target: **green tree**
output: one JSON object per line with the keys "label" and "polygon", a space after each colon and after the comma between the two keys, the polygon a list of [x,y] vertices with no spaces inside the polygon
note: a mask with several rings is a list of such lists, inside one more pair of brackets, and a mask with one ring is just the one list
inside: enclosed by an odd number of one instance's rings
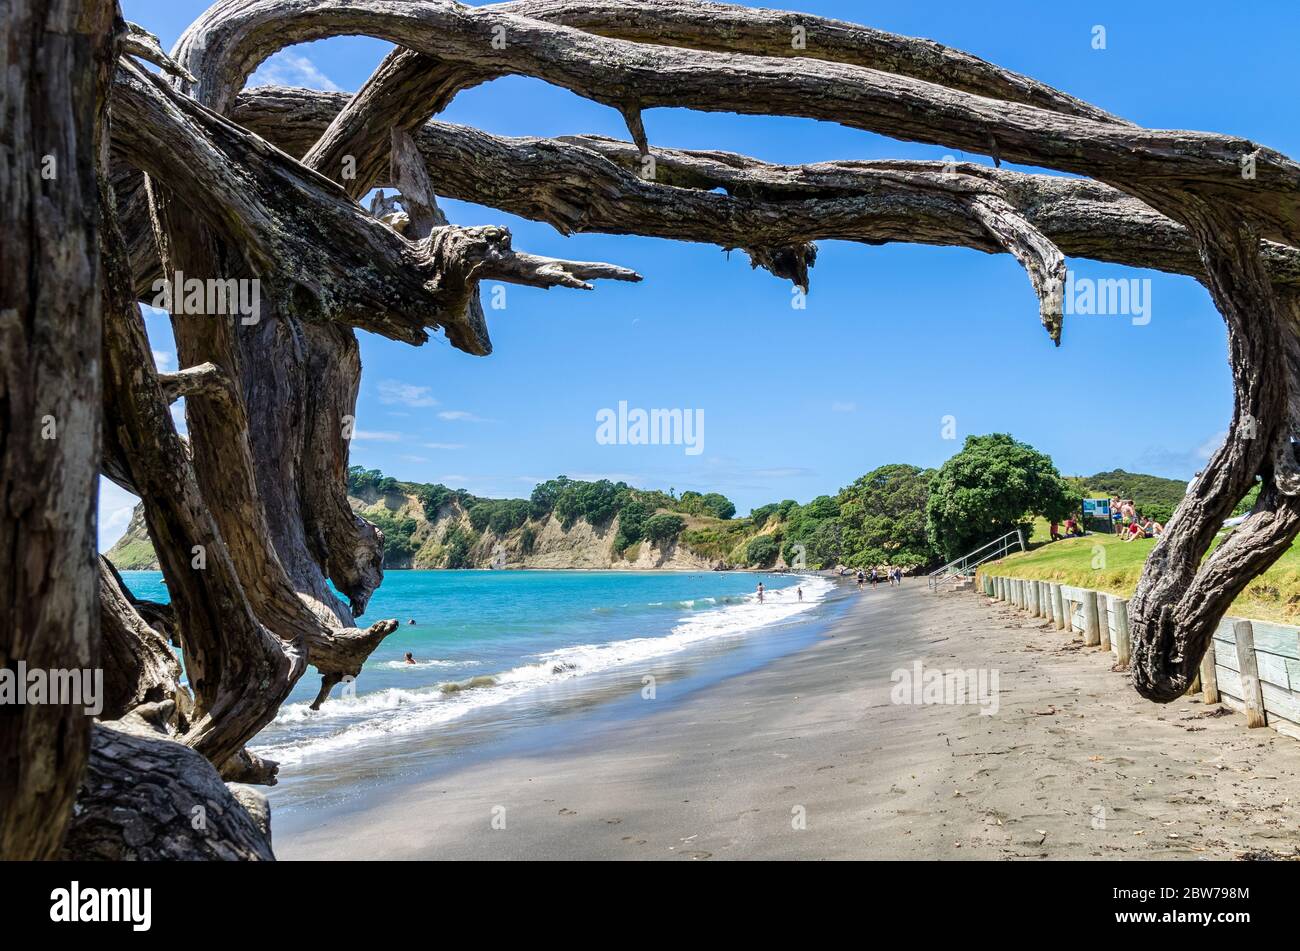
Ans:
{"label": "green tree", "polygon": [[489,527],[492,532],[503,535],[520,527],[528,520],[530,505],[528,501],[520,499],[506,499],[497,501],[494,506],[489,522]]}
{"label": "green tree", "polygon": [[745,549],[747,561],[751,565],[758,567],[768,567],[773,564],[780,550],[780,544],[773,535],[760,535],[750,540]]}
{"label": "green tree", "polygon": [[736,506],[728,499],[719,493],[714,492],[703,494],[691,490],[683,493],[676,507],[680,511],[695,515],[709,516],[725,520],[733,518],[736,512]]}
{"label": "green tree", "polygon": [[1055,521],[1065,517],[1078,504],[1049,457],[1005,433],[968,437],[961,451],[942,465],[931,482],[926,509],[927,532],[930,542],[944,558],[956,558],[1018,527],[1027,517],[1039,515]]}
{"label": "green tree", "polygon": [[681,516],[667,513],[662,513],[651,517],[646,520],[643,527],[643,537],[655,543],[661,545],[676,539],[685,527],[685,521]]}
{"label": "green tree", "polygon": [[438,516],[438,512],[442,505],[451,500],[453,493],[451,489],[441,484],[423,485],[417,493],[417,497],[421,503],[426,520],[435,521]]}
{"label": "green tree", "polygon": [[470,556],[472,541],[459,526],[451,526],[444,537],[443,544],[445,555],[445,567],[449,569],[460,569],[472,567]]}
{"label": "green tree", "polygon": [[619,513],[619,528],[614,540],[614,550],[620,554],[632,545],[640,541],[644,536],[644,530],[645,522],[651,517],[653,510],[647,503],[637,500],[632,500],[623,505]]}
{"label": "green tree", "polygon": [[838,499],[844,560],[853,565],[890,564],[915,567],[928,564],[935,560],[935,553],[927,533],[926,508],[934,471],[907,464],[889,464],[871,471],[840,491]]}
{"label": "green tree", "polygon": [[556,502],[561,494],[571,482],[567,477],[562,475],[554,479],[538,484],[534,489],[530,498],[530,513],[532,518],[540,520],[546,518],[553,510]]}

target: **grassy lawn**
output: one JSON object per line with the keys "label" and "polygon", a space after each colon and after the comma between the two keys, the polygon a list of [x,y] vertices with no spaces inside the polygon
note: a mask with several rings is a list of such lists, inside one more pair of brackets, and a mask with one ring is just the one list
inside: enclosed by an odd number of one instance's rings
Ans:
{"label": "grassy lawn", "polygon": [[[991,573],[1025,578],[1056,581],[1128,597],[1132,595],[1147,555],[1155,544],[1155,540],[1142,540],[1126,543],[1114,536],[1091,535],[1084,538],[1068,539],[1039,546],[1028,552],[1015,554],[983,567]],[[1252,581],[1233,605],[1229,614],[1290,624],[1300,624],[1300,549],[1299,545],[1286,552],[1267,572]]]}

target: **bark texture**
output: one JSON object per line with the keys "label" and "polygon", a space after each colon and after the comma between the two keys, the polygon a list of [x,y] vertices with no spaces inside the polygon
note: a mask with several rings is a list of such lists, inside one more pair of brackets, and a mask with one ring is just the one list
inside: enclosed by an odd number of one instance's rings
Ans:
{"label": "bark texture", "polygon": [[[5,0],[0,5],[0,297],[0,666],[49,670],[84,669],[98,665],[99,615],[96,605],[95,504],[100,461],[97,173],[114,31],[114,5],[106,0]],[[90,723],[81,706],[41,703],[0,710],[0,860],[37,859],[56,856],[87,755]]]}
{"label": "bark texture", "polygon": [[94,726],[89,763],[60,858],[109,861],[194,860],[274,861],[265,796],[246,787],[228,787],[214,768],[200,753],[170,739],[150,722],[153,715],[167,721],[168,713],[147,707],[125,721]]}

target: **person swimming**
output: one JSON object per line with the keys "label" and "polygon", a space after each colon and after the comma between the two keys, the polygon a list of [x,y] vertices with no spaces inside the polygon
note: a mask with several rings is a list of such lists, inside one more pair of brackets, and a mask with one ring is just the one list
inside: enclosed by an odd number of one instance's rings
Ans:
{"label": "person swimming", "polygon": [[408,620],[408,625],[412,625],[412,626],[416,624],[416,622],[413,618]]}
{"label": "person swimming", "polygon": [[404,659],[406,664],[411,665],[417,664],[415,660],[414,660],[412,652],[407,652]]}

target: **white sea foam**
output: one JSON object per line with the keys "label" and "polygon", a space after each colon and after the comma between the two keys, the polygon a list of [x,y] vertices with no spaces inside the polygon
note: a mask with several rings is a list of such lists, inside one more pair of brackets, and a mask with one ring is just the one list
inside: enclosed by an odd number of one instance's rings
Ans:
{"label": "white sea foam", "polygon": [[[289,727],[340,723],[337,730],[254,749],[258,755],[287,764],[347,750],[364,743],[396,735],[414,734],[460,718],[473,711],[511,700],[556,683],[654,660],[712,640],[742,637],[758,629],[789,620],[816,607],[834,587],[831,581],[816,576],[799,579],[805,598],[799,602],[793,586],[769,593],[761,605],[754,594],[707,610],[692,610],[691,602],[679,602],[681,608],[692,612],[663,636],[634,638],[601,644],[572,646],[537,656],[536,661],[496,674],[489,683],[449,693],[439,684],[417,689],[387,689],[328,702],[318,711],[311,711],[306,703],[283,706],[274,724]],[[384,666],[409,666],[399,661]]]}
{"label": "white sea foam", "polygon": [[416,661],[408,664],[405,660],[398,660],[383,662],[375,666],[386,669],[409,670],[416,670],[434,668],[445,668],[450,669],[480,666],[482,662],[474,660],[455,661],[432,659]]}

